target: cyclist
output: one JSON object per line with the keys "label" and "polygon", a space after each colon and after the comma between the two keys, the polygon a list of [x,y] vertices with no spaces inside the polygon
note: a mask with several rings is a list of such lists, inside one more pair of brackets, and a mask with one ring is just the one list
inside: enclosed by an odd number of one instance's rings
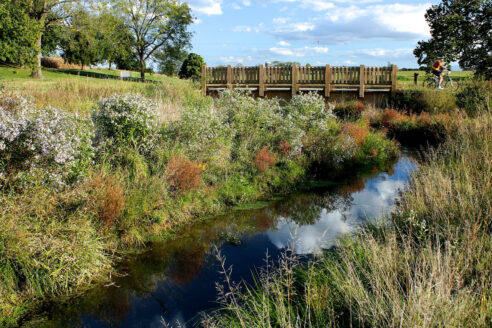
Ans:
{"label": "cyclist", "polygon": [[441,68],[449,70],[450,69],[446,67],[442,64],[443,58],[441,55],[439,58],[438,56],[438,61],[434,63],[432,68],[432,72],[438,79],[438,89],[440,90],[444,89],[441,86],[441,84],[443,80],[443,70],[441,70]]}

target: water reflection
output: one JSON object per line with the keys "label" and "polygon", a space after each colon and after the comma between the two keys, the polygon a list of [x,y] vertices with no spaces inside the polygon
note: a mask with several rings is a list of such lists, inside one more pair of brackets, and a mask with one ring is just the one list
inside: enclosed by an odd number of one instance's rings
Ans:
{"label": "water reflection", "polygon": [[95,288],[81,298],[51,305],[40,317],[46,323],[38,326],[61,327],[161,327],[161,317],[172,323],[179,322],[190,327],[196,321],[198,312],[215,307],[216,295],[215,282],[220,281],[218,264],[211,253],[212,245],[220,247],[228,262],[234,268],[232,278],[237,281],[244,279],[251,282],[251,273],[263,263],[267,251],[272,258],[278,257],[285,246],[294,243],[296,253],[306,254],[332,247],[340,235],[352,231],[390,208],[398,194],[398,190],[404,187],[415,166],[409,157],[403,156],[385,172],[355,177],[349,183],[291,196],[261,209],[234,212],[185,228],[176,239],[152,245],[145,253],[131,257],[123,263],[119,269],[125,275],[114,278],[114,285]]}

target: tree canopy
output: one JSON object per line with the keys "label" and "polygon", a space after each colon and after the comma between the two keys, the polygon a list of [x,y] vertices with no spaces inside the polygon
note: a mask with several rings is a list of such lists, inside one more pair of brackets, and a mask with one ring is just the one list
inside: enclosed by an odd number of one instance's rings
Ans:
{"label": "tree canopy", "polygon": [[201,78],[201,68],[205,63],[203,58],[199,55],[194,53],[190,53],[183,63],[180,70],[179,75],[180,78],[197,80]]}
{"label": "tree canopy", "polygon": [[460,67],[475,70],[478,75],[482,75],[489,79],[492,77],[492,0],[444,0],[440,4],[431,6],[424,16],[430,27],[431,37],[428,41],[419,41],[414,53],[418,60],[418,65],[429,65],[440,55],[449,61],[458,61]]}
{"label": "tree canopy", "polygon": [[141,79],[145,80],[145,69],[146,61],[151,58],[160,49],[164,49],[175,45],[191,38],[191,34],[188,30],[188,26],[193,20],[190,9],[188,5],[177,0],[113,0],[114,8],[117,14],[128,27],[134,39],[132,45],[133,51],[139,62]]}

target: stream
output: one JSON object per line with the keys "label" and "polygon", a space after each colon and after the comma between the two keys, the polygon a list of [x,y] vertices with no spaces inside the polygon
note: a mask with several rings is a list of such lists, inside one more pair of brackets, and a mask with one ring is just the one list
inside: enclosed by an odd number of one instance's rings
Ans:
{"label": "stream", "polygon": [[409,151],[404,153],[384,170],[356,174],[345,182],[318,187],[306,192],[297,193],[255,209],[235,210],[228,214],[201,221],[183,228],[173,240],[152,243],[142,254],[128,256],[118,268],[119,276],[114,276],[111,283],[97,286],[79,297],[50,305],[41,315],[42,321],[49,327],[163,327],[162,318],[171,326],[192,327],[200,320],[200,312],[218,308],[216,283],[222,283],[223,277],[219,272],[221,268],[213,250],[217,247],[225,257],[227,266],[232,265],[232,279],[237,282],[242,280],[251,283],[254,274],[265,262],[267,252],[270,260],[275,262],[289,246],[298,254],[307,258],[312,254],[334,247],[338,238],[344,234],[353,232],[391,210],[395,200],[408,183],[412,172],[418,168]]}

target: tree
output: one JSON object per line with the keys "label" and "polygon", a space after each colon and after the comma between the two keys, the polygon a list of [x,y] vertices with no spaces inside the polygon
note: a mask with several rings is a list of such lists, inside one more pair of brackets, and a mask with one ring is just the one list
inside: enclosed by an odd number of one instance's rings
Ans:
{"label": "tree", "polygon": [[[133,37],[128,27],[125,25],[123,20],[115,15],[113,13],[109,8],[105,8],[100,13],[98,19],[98,37],[102,57],[101,58],[102,60],[107,62],[110,70],[113,63],[122,62],[128,62],[128,60],[122,60],[122,58],[128,59],[132,57],[131,47],[132,48]],[[135,65],[131,68],[136,71],[139,67]],[[122,69],[130,69],[126,67]]]}
{"label": "tree", "polygon": [[430,65],[440,55],[444,56],[446,60],[453,61],[457,60],[461,68],[468,69],[474,69],[476,74],[485,76],[489,80],[492,76],[492,0],[444,0],[441,4],[431,6],[424,16],[430,27],[431,37],[428,41],[419,41],[414,53],[418,60],[418,65]]}
{"label": "tree", "polygon": [[199,80],[201,77],[201,68],[205,63],[203,58],[199,55],[194,53],[190,53],[183,63],[180,70],[179,75],[180,78],[187,79]]}
{"label": "tree", "polygon": [[0,6],[0,62],[21,65],[28,64],[32,64],[37,48],[37,36],[41,27],[35,20],[31,19],[28,13],[32,7],[32,3],[28,1],[3,0]]}
{"label": "tree", "polygon": [[170,46],[163,49],[155,54],[155,59],[158,64],[159,71],[169,76],[173,76],[178,75],[184,61],[188,56],[188,52],[183,48],[179,46]]}
{"label": "tree", "polygon": [[98,22],[98,17],[81,8],[73,13],[60,43],[62,51],[62,57],[70,63],[82,65],[82,69],[87,65],[93,65],[100,61],[102,56],[102,52],[98,38],[99,31]]}
{"label": "tree", "polygon": [[48,27],[57,24],[61,21],[69,17],[71,12],[81,0],[32,0],[33,4],[29,12],[29,16],[39,24],[40,28],[37,34],[35,59],[32,71],[31,77],[36,78],[42,78],[41,63],[42,41],[43,35]]}
{"label": "tree", "polygon": [[134,40],[132,44],[133,51],[139,62],[140,73],[142,81],[145,80],[145,69],[146,61],[151,58],[159,49],[163,49],[173,44],[178,41],[190,39],[191,34],[187,29],[193,20],[190,9],[188,5],[177,0],[114,0],[114,7],[117,14],[125,23],[129,28],[133,36]]}

